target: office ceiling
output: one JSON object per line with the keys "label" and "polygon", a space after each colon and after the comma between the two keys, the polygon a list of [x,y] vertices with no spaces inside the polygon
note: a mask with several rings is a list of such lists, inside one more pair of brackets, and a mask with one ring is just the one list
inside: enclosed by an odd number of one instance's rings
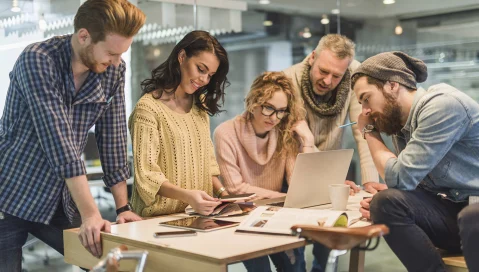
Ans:
{"label": "office ceiling", "polygon": [[[381,17],[399,17],[404,18],[422,16],[479,8],[479,2],[476,0],[456,0],[452,1],[448,0],[396,0],[396,3],[391,5],[384,5],[381,0],[340,0],[341,4],[341,15],[350,18]],[[259,4],[259,0],[240,0],[248,3],[248,9],[256,9],[286,13],[302,14],[312,16],[320,16],[323,14],[330,14],[332,9],[336,9],[337,0],[270,0],[270,4],[266,5]],[[16,1],[23,12],[41,12],[65,14],[71,14],[75,12],[81,0],[0,0],[0,18],[10,17],[18,14],[11,11],[12,3]],[[146,2],[149,0],[138,0],[140,7],[142,2]]]}
{"label": "office ceiling", "polygon": [[[479,2],[476,0],[456,0],[452,1],[448,0],[396,0],[396,3],[389,5],[383,4],[383,0],[340,0],[341,15],[350,18],[381,17],[397,17],[406,18],[431,15],[440,13],[444,13],[479,8]],[[248,8],[261,9],[271,11],[284,12],[302,14],[315,16],[319,16],[323,14],[330,14],[332,9],[337,8],[337,0],[270,0],[270,4],[266,5],[259,4],[259,0],[245,0],[248,4]]]}

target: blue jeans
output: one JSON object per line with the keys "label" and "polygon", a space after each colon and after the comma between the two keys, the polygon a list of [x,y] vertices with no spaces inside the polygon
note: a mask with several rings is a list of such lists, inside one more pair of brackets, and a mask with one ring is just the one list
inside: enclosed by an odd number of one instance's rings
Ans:
{"label": "blue jeans", "polygon": [[22,270],[22,247],[25,243],[29,233],[30,233],[50,246],[63,255],[64,251],[63,238],[63,230],[66,229],[78,227],[81,225],[81,221],[80,217],[74,218],[74,222],[70,223],[63,211],[63,206],[60,204],[57,209],[56,212],[49,225],[24,220],[9,214],[3,213],[3,219],[0,215],[0,272],[18,272]]}
{"label": "blue jeans", "polygon": [[[305,247],[294,249],[295,262],[291,264],[291,260],[284,251],[276,254],[269,255],[278,272],[306,272],[306,266],[304,253]],[[272,272],[269,261],[268,256],[264,256],[244,261],[243,262],[248,272]]]}
{"label": "blue jeans", "polygon": [[457,203],[444,199],[419,187],[411,191],[403,191],[395,189],[390,189],[379,192],[373,198],[370,206],[371,218],[374,223],[387,225],[390,229],[390,233],[384,237],[390,247],[404,265],[408,271],[433,272],[446,271],[445,265],[436,248],[440,248],[455,253],[461,252],[461,239],[464,252],[470,271],[479,271],[478,246],[479,228],[478,224],[479,212],[479,206],[473,205],[467,207],[465,202]]}

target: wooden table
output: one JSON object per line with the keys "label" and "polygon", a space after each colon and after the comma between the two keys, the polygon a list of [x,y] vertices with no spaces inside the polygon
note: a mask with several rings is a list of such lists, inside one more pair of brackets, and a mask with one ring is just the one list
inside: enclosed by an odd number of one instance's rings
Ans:
{"label": "wooden table", "polygon": [[[170,230],[174,229],[158,225],[162,222],[187,217],[183,213],[140,221],[112,226],[111,233],[102,233],[103,251],[102,259],[113,248],[123,244],[127,245],[130,250],[145,250],[149,252],[145,271],[183,271],[212,272],[227,271],[227,265],[242,261],[304,246],[308,244],[306,240],[295,237],[255,234],[235,233],[235,228],[230,228],[204,233],[198,232],[197,236],[169,238],[153,238],[153,232]],[[64,230],[65,262],[86,268],[90,268],[99,261],[83,248],[78,238],[78,229]],[[364,252],[354,250],[351,255],[350,271],[364,271]],[[358,209],[362,195],[350,198],[348,209]],[[131,271],[135,264],[127,261],[121,261],[121,271]],[[239,222],[245,217],[233,217],[226,220]],[[330,205],[322,205],[314,208],[325,209],[330,208]],[[355,226],[367,225],[369,222],[357,222]]]}

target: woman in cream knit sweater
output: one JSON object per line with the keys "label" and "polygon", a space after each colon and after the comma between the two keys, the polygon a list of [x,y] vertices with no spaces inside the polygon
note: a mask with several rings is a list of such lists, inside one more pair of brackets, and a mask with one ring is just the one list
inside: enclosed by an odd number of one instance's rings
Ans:
{"label": "woman in cream knit sweater", "polygon": [[227,53],[215,38],[205,31],[193,31],[186,35],[175,47],[167,60],[152,72],[152,78],[142,81],[142,89],[144,94],[137,104],[129,119],[129,127],[132,139],[134,160],[134,186],[131,202],[134,211],[145,217],[182,212],[189,203],[200,214],[210,214],[220,202],[213,196],[213,192],[218,192],[222,186],[218,179],[219,171],[209,133],[209,115],[215,115],[219,110],[219,102],[222,101],[229,67]]}
{"label": "woman in cream knit sweater", "polygon": [[[241,115],[218,126],[214,134],[216,153],[224,185],[231,194],[254,193],[260,198],[272,198],[286,195],[282,192],[283,180],[289,182],[292,172],[296,155],[300,152],[307,152],[318,151],[314,144],[314,138],[305,121],[305,111],[299,99],[293,89],[290,79],[282,72],[266,72],[255,79],[246,98],[246,111]],[[271,259],[280,271],[305,271],[303,249],[295,249],[293,255],[291,251],[270,255]],[[262,257],[243,262],[249,271],[271,271],[268,258]]]}

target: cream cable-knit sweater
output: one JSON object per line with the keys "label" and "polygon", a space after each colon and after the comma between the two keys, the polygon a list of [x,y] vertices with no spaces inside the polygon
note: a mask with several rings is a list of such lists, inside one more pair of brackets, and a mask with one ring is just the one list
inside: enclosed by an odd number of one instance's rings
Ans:
{"label": "cream cable-knit sweater", "polygon": [[285,176],[289,184],[295,160],[295,156],[290,156],[286,159],[283,157],[274,156],[276,148],[278,135],[275,129],[270,131],[265,138],[260,138],[255,135],[251,122],[246,121],[243,114],[225,122],[218,126],[214,133],[214,138],[216,154],[224,186],[230,194],[254,193],[258,196],[264,198],[271,198],[275,192],[280,192]]}
{"label": "cream cable-knit sweater", "polygon": [[202,190],[211,195],[213,195],[212,176],[219,175],[219,169],[216,161],[210,136],[209,117],[206,112],[200,110],[195,105],[187,114],[181,114],[173,111],[158,99],[153,98],[151,94],[145,94],[138,102],[129,119],[129,127],[132,139],[134,162],[134,183],[131,201],[134,211],[145,217],[182,212],[188,204],[181,201],[164,197],[158,195],[159,189],[164,182],[169,182],[182,188]]}
{"label": "cream cable-knit sweater", "polygon": [[[351,126],[351,128],[339,128],[338,126],[344,124],[348,115],[351,122],[356,122],[362,109],[353,90],[350,90],[349,96],[342,111],[334,118],[322,118],[315,114],[314,110],[305,103],[305,108],[307,112],[307,121],[312,132],[315,138],[315,144],[319,150],[333,150],[340,149],[343,135],[344,129],[352,129],[354,137],[356,141],[360,159],[362,183],[371,181],[378,182],[379,176],[371,156],[367,143],[363,138],[356,125]],[[303,61],[284,70],[284,73],[291,78],[294,86],[299,96],[301,96],[301,81],[302,75],[310,55],[308,55]],[[361,64],[355,60],[350,64],[351,74]]]}

